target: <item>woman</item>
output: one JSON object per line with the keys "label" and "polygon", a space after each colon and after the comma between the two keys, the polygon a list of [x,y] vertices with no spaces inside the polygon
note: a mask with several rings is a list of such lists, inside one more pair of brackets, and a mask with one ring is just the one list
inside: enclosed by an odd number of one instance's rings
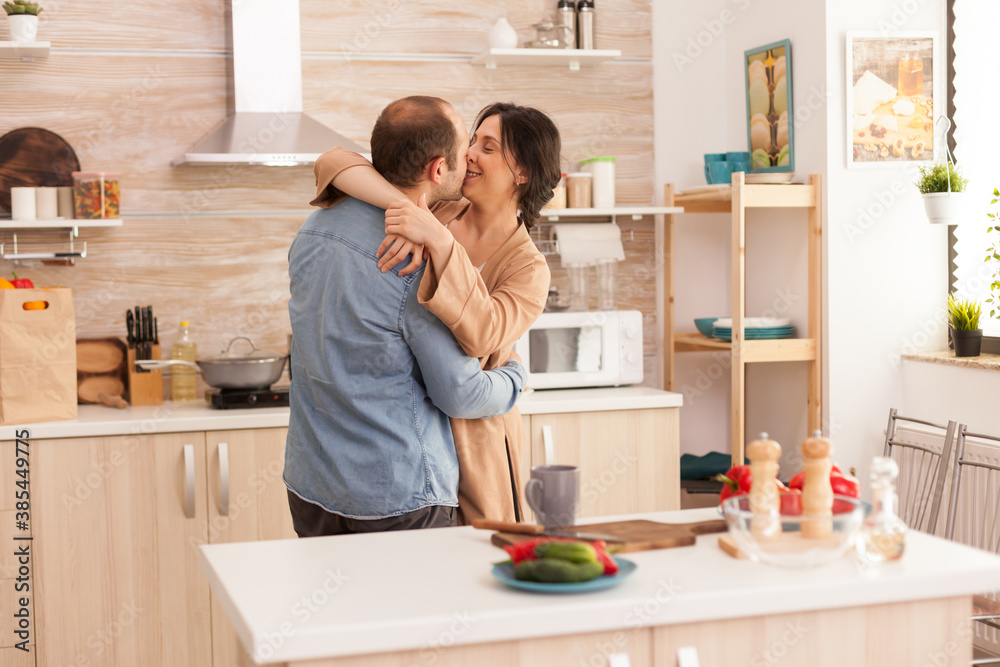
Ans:
{"label": "woman", "polygon": [[[485,370],[505,364],[514,345],[543,311],[550,280],[549,268],[527,233],[543,205],[550,200],[560,177],[560,136],[553,122],[540,110],[499,102],[482,110],[476,119],[468,153],[467,173],[461,202],[443,202],[429,209],[406,200],[361,157],[337,148],[322,155],[316,164],[318,194],[313,205],[333,206],[345,193],[385,209],[387,238],[380,249],[380,267],[387,272],[409,254],[415,244],[426,246],[429,258],[418,292],[418,300],[450,328],[467,354],[479,358]],[[459,465],[459,522],[466,523],[481,517],[503,521],[522,521],[520,459],[526,439],[517,407],[505,415],[479,420],[451,419]],[[415,249],[414,262],[400,273],[417,270],[420,248]]]}

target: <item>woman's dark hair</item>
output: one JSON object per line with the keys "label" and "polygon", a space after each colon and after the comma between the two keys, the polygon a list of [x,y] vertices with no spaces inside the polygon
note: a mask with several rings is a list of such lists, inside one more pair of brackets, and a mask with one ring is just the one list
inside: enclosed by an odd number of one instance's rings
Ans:
{"label": "woman's dark hair", "polygon": [[511,159],[527,172],[527,181],[517,187],[516,194],[522,222],[529,228],[533,225],[543,205],[552,199],[554,188],[558,185],[561,175],[560,163],[561,141],[558,129],[550,118],[538,109],[501,102],[485,107],[477,116],[473,130],[474,134],[487,117],[499,115],[501,127],[501,140],[504,157],[513,172]]}
{"label": "woman's dark hair", "polygon": [[454,122],[448,115],[449,104],[443,99],[426,96],[411,96],[394,101],[385,107],[376,121],[371,137],[372,163],[376,170],[388,181],[394,185],[409,188],[418,184],[428,163],[440,157],[445,157],[448,168],[453,170],[457,168],[458,136]]}

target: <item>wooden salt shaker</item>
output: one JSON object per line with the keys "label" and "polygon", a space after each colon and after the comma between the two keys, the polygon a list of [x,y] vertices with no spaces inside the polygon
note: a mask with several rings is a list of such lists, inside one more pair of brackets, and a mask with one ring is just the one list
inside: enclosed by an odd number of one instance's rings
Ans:
{"label": "wooden salt shaker", "polygon": [[755,517],[751,520],[751,531],[757,539],[774,539],[780,537],[781,532],[780,511],[780,499],[776,482],[781,452],[779,443],[769,439],[767,433],[761,433],[758,439],[748,444],[746,450],[750,463],[752,482],[749,496],[751,513],[765,516]]}
{"label": "wooden salt shaker", "polygon": [[830,478],[832,463],[831,458],[833,447],[831,442],[821,436],[821,432],[817,429],[812,436],[801,443],[801,452],[803,456],[805,477],[802,492],[802,505],[804,517],[815,517],[817,519],[802,521],[801,534],[803,538],[814,539],[826,539],[832,535],[832,516],[833,494]]}

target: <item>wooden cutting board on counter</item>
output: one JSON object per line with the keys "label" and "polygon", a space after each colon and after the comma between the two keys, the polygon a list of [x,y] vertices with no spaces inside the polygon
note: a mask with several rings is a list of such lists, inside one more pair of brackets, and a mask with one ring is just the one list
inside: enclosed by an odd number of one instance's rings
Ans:
{"label": "wooden cutting board on counter", "polygon": [[[605,534],[619,538],[623,543],[623,547],[614,553],[624,553],[695,545],[697,536],[725,532],[727,528],[726,520],[721,519],[682,524],[670,524],[644,520],[632,520],[574,526],[564,529],[570,531]],[[499,532],[493,534],[491,542],[500,547],[526,540],[535,539],[539,536]]]}

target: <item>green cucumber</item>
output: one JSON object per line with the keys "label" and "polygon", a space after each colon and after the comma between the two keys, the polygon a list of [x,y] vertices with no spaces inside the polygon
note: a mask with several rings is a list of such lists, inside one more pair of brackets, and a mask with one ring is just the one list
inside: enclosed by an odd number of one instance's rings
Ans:
{"label": "green cucumber", "polygon": [[576,563],[598,562],[598,558],[594,547],[587,543],[581,542],[554,542],[542,543],[536,546],[534,550],[536,556],[540,558],[557,558]]}
{"label": "green cucumber", "polygon": [[603,574],[604,566],[598,562],[575,563],[559,558],[538,558],[540,559],[523,561],[514,568],[515,579],[549,583],[579,583],[592,580]]}

